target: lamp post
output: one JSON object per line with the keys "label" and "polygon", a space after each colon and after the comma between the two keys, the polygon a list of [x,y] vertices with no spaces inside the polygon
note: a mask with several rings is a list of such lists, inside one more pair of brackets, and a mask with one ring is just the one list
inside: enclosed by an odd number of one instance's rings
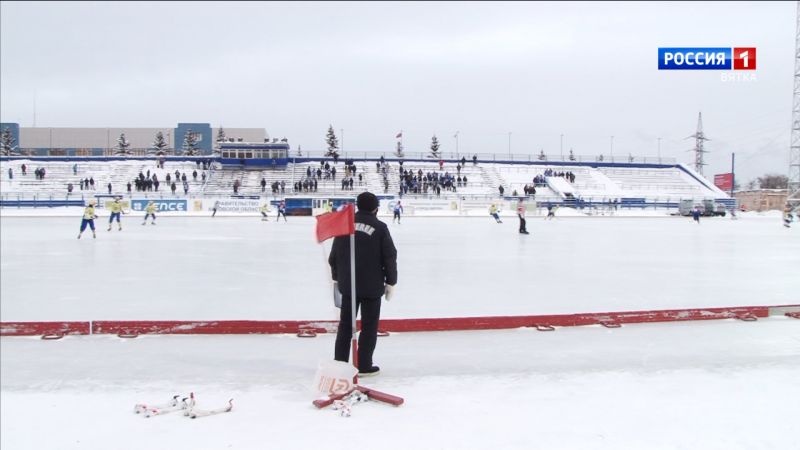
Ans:
{"label": "lamp post", "polygon": [[658,145],[658,154],[659,164],[661,161],[661,139],[663,139],[659,137],[658,139],[657,137]]}
{"label": "lamp post", "polygon": [[614,137],[613,134],[610,138],[610,150],[611,162],[613,162],[613,145]]}

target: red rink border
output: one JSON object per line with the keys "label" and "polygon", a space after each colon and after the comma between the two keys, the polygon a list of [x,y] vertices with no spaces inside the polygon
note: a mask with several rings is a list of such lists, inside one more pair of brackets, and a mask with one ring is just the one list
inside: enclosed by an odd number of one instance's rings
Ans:
{"label": "red rink border", "polygon": [[91,322],[85,322],[0,322],[0,336],[41,336],[47,339],[56,339],[68,335],[87,335],[91,334]]}
{"label": "red rink border", "polygon": [[[736,307],[638,311],[552,315],[506,316],[405,319],[382,319],[380,332],[411,332],[510,329],[517,328],[534,328],[541,331],[551,331],[558,327],[600,325],[610,328],[617,328],[625,324],[659,322],[731,319],[750,321],[770,316],[781,315],[796,317],[800,312],[800,305],[782,305],[776,306]],[[228,321],[104,321],[82,322],[0,322],[0,336],[38,336],[57,338],[67,335],[114,334],[123,337],[135,337],[141,335],[158,334],[296,334],[301,337],[312,337],[317,334],[336,332],[338,321],[254,321],[232,320]]]}

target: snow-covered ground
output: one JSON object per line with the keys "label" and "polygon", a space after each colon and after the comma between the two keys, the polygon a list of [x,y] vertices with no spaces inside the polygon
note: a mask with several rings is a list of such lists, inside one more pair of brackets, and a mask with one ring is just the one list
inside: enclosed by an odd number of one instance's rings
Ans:
{"label": "snow-covered ground", "polygon": [[[100,336],[67,337],[56,342],[33,338],[0,338],[2,429],[0,445],[3,449],[254,449],[364,448],[395,449],[704,449],[800,449],[797,427],[800,417],[800,320],[776,317],[749,323],[734,320],[630,325],[615,330],[592,325],[541,333],[531,329],[465,332],[397,333],[379,340],[375,358],[384,373],[362,381],[365,385],[404,397],[406,403],[400,408],[372,402],[355,406],[351,418],[340,418],[334,410],[318,410],[309,403],[315,396],[310,387],[318,361],[332,356],[333,335],[321,335],[313,340],[277,335],[223,336],[145,336],[134,339]],[[202,407],[215,408],[234,398],[234,410],[229,414],[193,420],[174,414],[146,419],[132,412],[135,402],[159,402],[192,389]]]}
{"label": "snow-covered ground", "polygon": [[[0,446],[4,449],[221,449],[369,448],[392,449],[800,449],[796,428],[800,415],[800,320],[773,316],[756,322],[722,321],[627,325],[615,330],[592,325],[539,333],[533,329],[463,332],[397,333],[379,340],[375,358],[383,372],[363,384],[405,397],[406,404],[397,408],[371,402],[356,406],[350,419],[313,408],[310,387],[317,363],[332,356],[333,335],[304,340],[291,335],[209,336],[142,336],[133,340],[99,335],[44,341],[38,338],[0,337]],[[519,236],[513,217],[497,225],[491,218],[405,217],[401,225],[389,224],[400,254],[397,297],[382,307],[383,318],[401,318],[570,313],[799,303],[800,233],[781,227],[780,217],[745,215],[741,220],[701,219],[700,226],[685,218],[528,219],[529,236]],[[99,220],[98,238],[76,239],[80,217],[13,217],[4,210],[0,219],[0,318],[4,321],[67,320],[334,319],[325,259],[331,243],[321,246],[313,240],[314,219],[290,217],[288,222],[262,221],[255,217],[159,217],[157,226],[140,226],[141,217],[123,216],[123,231],[106,231],[105,216]],[[200,407],[216,408],[234,397],[234,412],[193,421],[175,414],[146,419],[132,413],[136,402],[158,402],[194,390]]]}

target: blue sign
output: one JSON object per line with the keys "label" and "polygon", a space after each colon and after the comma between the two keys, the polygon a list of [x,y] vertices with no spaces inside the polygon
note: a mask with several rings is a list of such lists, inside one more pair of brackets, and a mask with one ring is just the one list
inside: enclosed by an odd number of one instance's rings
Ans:
{"label": "blue sign", "polygon": [[138,199],[136,200],[132,200],[131,205],[131,209],[135,211],[144,211],[147,205],[151,201],[153,201],[157,208],[157,212],[172,211],[176,211],[183,212],[187,211],[187,200],[181,200],[164,199],[144,200]]}
{"label": "blue sign", "polygon": [[728,47],[723,48],[715,47],[707,48],[658,48],[658,70],[732,70],[732,49]]}

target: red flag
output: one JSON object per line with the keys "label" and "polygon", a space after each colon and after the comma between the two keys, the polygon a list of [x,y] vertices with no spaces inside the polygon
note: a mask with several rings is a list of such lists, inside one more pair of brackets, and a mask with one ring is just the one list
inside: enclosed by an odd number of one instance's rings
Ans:
{"label": "red flag", "polygon": [[402,136],[402,131],[396,135],[396,138],[401,138]]}
{"label": "red flag", "polygon": [[332,237],[355,234],[354,221],[354,208],[352,204],[347,204],[341,211],[325,213],[316,217],[317,221],[316,232],[316,239],[320,243]]}

